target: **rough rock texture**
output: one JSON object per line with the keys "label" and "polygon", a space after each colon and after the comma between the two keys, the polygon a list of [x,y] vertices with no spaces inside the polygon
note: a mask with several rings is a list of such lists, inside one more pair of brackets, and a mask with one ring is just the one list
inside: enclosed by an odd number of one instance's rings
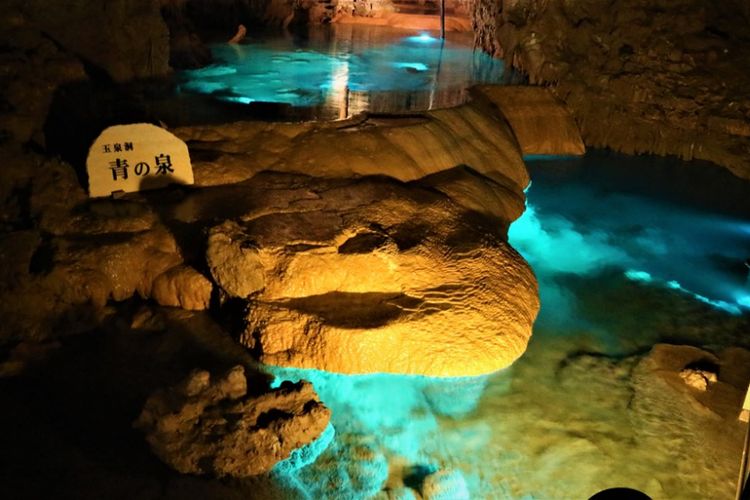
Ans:
{"label": "rough rock texture", "polygon": [[325,500],[372,498],[381,490],[389,475],[389,463],[383,453],[373,444],[370,436],[353,434],[339,435],[329,448],[311,465],[298,471],[298,480],[302,487],[292,498],[313,498]]}
{"label": "rough rock texture", "polygon": [[[252,179],[254,189],[244,194],[256,204],[235,221],[228,221],[211,229],[208,250],[209,261],[221,263],[212,267],[214,280],[230,295],[244,297],[250,293],[248,322],[242,340],[267,364],[353,373],[386,372],[444,376],[466,376],[490,373],[511,364],[525,349],[538,308],[536,281],[526,262],[504,242],[502,228],[513,214],[506,214],[504,219],[486,217],[462,207],[441,194],[415,184],[407,185],[379,178],[344,181],[266,174]],[[243,276],[233,270],[247,270]]]}
{"label": "rough rock texture", "polygon": [[209,304],[213,287],[212,283],[204,276],[189,266],[179,265],[164,272],[155,278],[152,285],[150,295],[159,305],[178,307],[189,310],[205,310]]}
{"label": "rough rock texture", "polygon": [[554,84],[554,91],[572,110],[587,146],[607,147],[627,153],[673,154],[685,159],[706,159],[726,167],[739,176],[749,178],[750,138],[750,81],[744,68],[750,55],[747,2],[732,1],[707,3],[699,0],[625,0],[616,2],[553,0],[478,0],[475,4],[473,21],[478,45],[528,74],[532,83]]}
{"label": "rough rock texture", "polygon": [[153,452],[163,461],[181,473],[206,474],[219,476],[246,477],[268,472],[279,462],[288,458],[293,451],[312,442],[320,436],[328,425],[330,411],[319,401],[310,383],[285,384],[278,389],[256,396],[248,396],[248,388],[243,367],[237,366],[221,377],[213,379],[208,371],[195,371],[178,386],[157,392],[148,399],[134,426],[144,432]]}
{"label": "rough rock texture", "polygon": [[[305,2],[298,0],[177,0],[178,4],[183,4],[185,13],[199,29],[216,31],[221,30],[227,34],[227,40],[235,32],[239,24],[250,26],[281,26],[292,16],[295,9]],[[173,0],[163,0],[172,3],[176,2]]]}
{"label": "rough rock texture", "polygon": [[572,116],[547,88],[523,86],[478,86],[474,91],[489,100],[508,121],[524,155],[581,155],[585,153],[585,147],[577,126]]}
{"label": "rough rock texture", "polygon": [[426,500],[468,500],[470,497],[467,485],[462,473],[455,470],[441,470],[425,477],[421,490],[422,497]]}
{"label": "rough rock texture", "polygon": [[133,79],[163,76],[168,73],[169,43],[167,28],[160,15],[158,2],[151,0],[112,0],[105,2],[94,0],[78,0],[62,2],[50,2],[46,0],[11,0],[11,5],[19,9],[30,22],[44,33],[46,37],[87,63],[100,69],[117,82],[121,82]]}
{"label": "rough rock texture", "polygon": [[0,283],[0,312],[5,318],[0,328],[0,343],[23,339],[39,339],[59,335],[58,326],[67,325],[61,330],[71,334],[89,328],[106,312],[107,300],[122,301],[136,294],[144,298],[153,297],[158,303],[194,309],[206,308],[213,285],[195,271],[184,266],[184,259],[173,233],[162,224],[150,204],[142,200],[91,200],[87,199],[70,166],[57,161],[22,153],[12,149],[4,149],[4,175],[0,177],[0,192],[4,205],[2,225],[5,232],[0,238],[0,266],[3,279]]}

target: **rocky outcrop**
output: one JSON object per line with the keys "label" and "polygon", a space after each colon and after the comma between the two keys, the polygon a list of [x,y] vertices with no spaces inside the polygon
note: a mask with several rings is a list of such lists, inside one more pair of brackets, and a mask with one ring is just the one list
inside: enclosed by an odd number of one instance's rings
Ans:
{"label": "rocky outcrop", "polygon": [[195,371],[178,386],[157,392],[150,396],[134,426],[144,432],[153,452],[164,462],[181,473],[206,474],[222,477],[246,477],[268,472],[279,462],[288,458],[292,452],[309,444],[318,438],[328,426],[330,412],[319,400],[309,383],[285,383],[279,388],[260,395],[249,395],[243,367],[238,366],[215,380],[208,371]]}
{"label": "rocky outcrop", "polygon": [[554,92],[565,102],[574,115],[587,146],[608,147],[624,153],[650,153],[676,155],[684,159],[705,159],[727,167],[738,176],[749,178],[750,138],[750,81],[742,67],[750,55],[746,41],[749,36],[747,10],[740,2],[707,3],[695,0],[675,0],[658,2],[634,0],[616,2],[551,0],[481,0],[476,2],[473,18],[477,44],[490,53],[505,58],[508,64],[528,74],[531,84],[553,84]]}
{"label": "rocky outcrop", "polygon": [[407,185],[385,179],[331,180],[264,174],[253,178],[254,190],[244,194],[258,205],[246,209],[244,215],[212,228],[207,249],[214,279],[228,295],[247,299],[250,308],[242,340],[264,363],[349,373],[389,372],[442,376],[483,375],[507,366],[524,352],[538,308],[536,281],[526,262],[506,244],[498,228],[508,222],[465,209],[444,195],[414,183]]}
{"label": "rocky outcrop", "polygon": [[214,285],[186,263],[173,233],[161,222],[152,205],[143,200],[91,200],[87,199],[70,166],[57,161],[7,150],[4,175],[0,181],[0,193],[6,208],[2,222],[6,232],[0,238],[0,312],[6,319],[0,326],[0,343],[24,339],[37,340],[85,330],[98,322],[105,313],[108,301],[122,301],[135,295],[156,300],[158,304],[194,309],[206,309]]}

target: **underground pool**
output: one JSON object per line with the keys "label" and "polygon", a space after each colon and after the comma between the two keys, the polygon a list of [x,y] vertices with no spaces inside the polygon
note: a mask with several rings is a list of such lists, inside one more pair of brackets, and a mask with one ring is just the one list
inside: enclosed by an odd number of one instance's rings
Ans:
{"label": "underground pool", "polygon": [[498,83],[512,75],[505,75],[503,62],[473,48],[471,37],[464,33],[448,33],[446,40],[440,40],[439,33],[357,25],[333,25],[328,27],[312,29],[304,39],[287,34],[273,34],[251,37],[239,44],[218,43],[210,46],[216,62],[204,68],[182,72],[179,87],[181,93],[211,96],[221,101],[251,105],[278,105],[276,109],[285,117],[302,116],[319,119],[344,119],[367,111],[392,113],[439,108],[460,104],[467,99],[466,89],[473,84]]}
{"label": "underground pool", "polygon": [[[602,489],[630,487],[656,498],[727,498],[732,496],[742,439],[735,422],[738,406],[726,413],[678,407],[689,403],[681,396],[660,394],[649,367],[652,347],[660,343],[697,345],[716,352],[745,342],[749,288],[744,260],[750,251],[750,215],[741,199],[727,199],[736,180],[711,167],[700,166],[730,187],[721,192],[733,211],[708,210],[714,195],[679,188],[680,178],[695,173],[692,166],[678,160],[628,157],[593,150],[584,159],[539,159],[527,161],[532,174],[525,214],[510,227],[509,240],[533,266],[540,284],[542,306],[527,353],[511,367],[487,377],[444,379],[379,374],[351,376],[308,370],[271,368],[278,380],[311,380],[322,399],[333,411],[332,422],[337,434],[336,445],[324,452],[319,461],[300,470],[276,475],[290,498],[322,498],[329,494],[332,480],[339,496],[357,498],[376,494],[386,482],[402,499],[427,476],[440,472],[435,487],[448,498],[556,499],[589,497]],[[619,174],[646,170],[642,182],[621,183]]]}

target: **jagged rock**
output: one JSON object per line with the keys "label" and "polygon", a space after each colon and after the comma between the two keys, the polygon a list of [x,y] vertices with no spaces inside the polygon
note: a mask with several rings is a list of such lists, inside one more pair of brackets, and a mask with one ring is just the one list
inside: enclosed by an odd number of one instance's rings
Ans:
{"label": "jagged rock", "polygon": [[169,62],[171,67],[177,69],[188,69],[202,67],[212,62],[212,55],[210,50],[202,41],[196,32],[195,28],[186,11],[188,2],[184,0],[160,0],[161,13],[169,30]]}
{"label": "jagged rock", "polygon": [[310,384],[302,382],[297,384],[285,383],[279,388],[260,395],[249,395],[244,369],[238,366],[214,380],[208,371],[195,371],[178,386],[157,392],[150,396],[134,426],[144,432],[153,452],[163,461],[180,473],[207,474],[219,476],[246,477],[268,472],[279,462],[288,458],[293,451],[311,443],[321,435],[328,425],[330,412],[318,399]]}
{"label": "jagged rock", "polygon": [[208,279],[191,267],[187,266],[176,266],[157,276],[153,283],[150,295],[159,305],[178,307],[189,310],[203,310],[208,307],[213,286]]}
{"label": "jagged rock", "polygon": [[[691,460],[684,463],[675,459],[672,475],[689,484],[693,479],[696,470],[709,470],[723,481],[727,494],[732,492],[736,472],[732,455],[727,456],[726,449],[735,449],[739,453],[738,443],[742,442],[744,429],[737,419],[750,375],[750,351],[738,348],[730,348],[715,354],[692,346],[657,344],[634,368],[631,381],[633,392],[628,408],[638,446],[646,449],[659,445],[663,454],[671,457],[690,456]],[[686,366],[690,369],[718,373],[718,381],[711,383],[707,391],[696,390],[687,385],[680,374]]]}
{"label": "jagged rock", "polygon": [[[522,258],[507,245],[501,232],[504,221],[486,217],[457,205],[444,195],[414,183],[406,185],[385,179],[329,180],[266,173],[253,179],[254,191],[243,191],[243,198],[256,202],[237,221],[214,227],[208,248],[209,263],[219,261],[210,256],[222,255],[222,273],[214,273],[214,279],[229,295],[250,296],[246,328],[240,340],[268,364],[351,373],[386,372],[446,376],[470,376],[487,374],[509,365],[524,352],[538,308],[535,278]],[[249,268],[247,276],[235,271]]]}
{"label": "jagged rock", "polygon": [[462,473],[456,470],[441,470],[425,477],[421,490],[422,497],[426,500],[468,500],[470,497],[467,485]]}
{"label": "jagged rock", "polygon": [[10,352],[8,358],[0,362],[0,379],[19,375],[23,373],[31,367],[44,361],[55,351],[62,346],[59,342],[40,343],[26,342],[21,342],[14,347]]}

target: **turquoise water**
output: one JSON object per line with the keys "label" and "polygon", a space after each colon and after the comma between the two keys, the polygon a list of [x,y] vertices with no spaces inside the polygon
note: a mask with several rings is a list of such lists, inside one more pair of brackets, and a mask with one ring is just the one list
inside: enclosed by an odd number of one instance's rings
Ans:
{"label": "turquoise water", "polygon": [[[686,164],[673,162],[658,175],[654,160],[593,154],[581,160],[534,161],[530,165],[533,182],[527,191],[527,212],[510,227],[510,241],[532,265],[539,280],[542,306],[528,351],[512,367],[484,378],[438,379],[380,374],[350,376],[311,370],[271,369],[278,381],[310,379],[331,413],[336,435],[327,449],[315,442],[306,453],[318,456],[309,466],[279,472],[278,480],[286,485],[289,498],[370,498],[387,485],[393,498],[410,498],[433,477],[440,477],[441,498],[487,498],[520,499],[586,498],[603,489],[618,486],[636,487],[655,498],[701,498],[707,491],[730,494],[735,461],[729,452],[709,468],[700,465],[685,430],[674,427],[670,417],[663,421],[629,411],[634,391],[614,368],[618,360],[649,349],[654,343],[678,337],[695,346],[747,345],[747,298],[750,291],[744,261],[750,252],[750,211],[721,212],[704,208],[722,198],[737,208],[749,187],[741,181],[728,179],[732,188],[702,193],[713,181],[683,183],[688,189],[674,188],[691,175]],[[583,353],[602,364],[581,369],[570,363]],[[625,187],[614,165],[631,177],[642,171],[641,182]],[[731,201],[731,189],[740,197]]]}
{"label": "turquoise water", "polygon": [[[594,180],[580,181],[570,174],[561,178],[552,178],[544,173],[554,168],[554,163],[530,163],[537,176],[527,191],[527,209],[523,216],[510,227],[509,236],[511,243],[531,264],[540,281],[543,309],[539,321],[570,323],[572,314],[570,309],[574,300],[559,283],[567,276],[591,277],[605,273],[620,273],[627,279],[674,290],[733,315],[740,315],[750,307],[750,287],[744,262],[750,255],[750,217],[723,214],[685,201],[679,203],[646,193],[645,189],[622,190],[614,181]],[[633,172],[637,172],[643,161],[632,159]],[[583,160],[584,168],[598,168],[589,160]],[[665,177],[662,181],[668,186],[675,178]],[[701,189],[699,180],[694,188]]]}
{"label": "turquoise water", "polygon": [[364,26],[332,26],[313,32],[304,41],[286,34],[247,40],[239,45],[215,44],[210,47],[216,61],[211,67],[182,72],[180,90],[185,93],[208,95],[222,101],[247,105],[272,103],[295,108],[314,108],[318,118],[344,118],[366,111],[389,112],[432,109],[460,104],[466,99],[465,89],[474,83],[499,83],[503,80],[504,67],[502,62],[472,48],[472,40],[464,34],[450,34],[447,40],[442,41],[433,33]]}

